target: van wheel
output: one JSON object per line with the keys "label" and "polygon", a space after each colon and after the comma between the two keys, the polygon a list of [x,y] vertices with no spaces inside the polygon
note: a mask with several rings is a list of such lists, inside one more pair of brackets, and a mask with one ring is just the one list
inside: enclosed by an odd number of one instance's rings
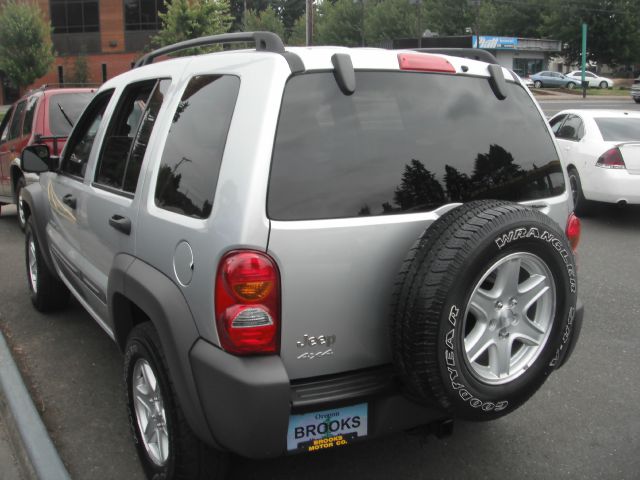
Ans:
{"label": "van wheel", "polygon": [[149,321],[138,325],[131,332],[127,341],[124,360],[124,375],[130,424],[141,463],[148,478],[168,480],[185,478],[218,480],[224,478],[228,462],[226,454],[212,450],[195,437],[187,423],[176,396],[170,379],[166,361],[156,330]]}
{"label": "van wheel", "polygon": [[21,229],[24,231],[26,227],[26,216],[23,203],[22,196],[22,191],[26,184],[24,177],[20,177],[16,182],[15,193],[15,198],[17,213],[18,222]]}
{"label": "van wheel", "polygon": [[31,219],[27,223],[25,231],[25,253],[27,277],[31,300],[36,309],[42,312],[49,312],[59,310],[65,307],[68,303],[69,295],[69,291],[64,283],[55,276],[49,269],[42,256],[40,244],[35,233],[35,229]]}
{"label": "van wheel", "polygon": [[577,297],[576,269],[572,251],[563,233],[552,220],[538,211],[522,206],[499,201],[478,201],[468,203],[445,214],[428,228],[409,253],[399,274],[392,312],[392,346],[395,366],[407,395],[415,401],[440,407],[452,415],[471,420],[491,420],[515,410],[534,394],[556,367],[560,353],[570,340]]}

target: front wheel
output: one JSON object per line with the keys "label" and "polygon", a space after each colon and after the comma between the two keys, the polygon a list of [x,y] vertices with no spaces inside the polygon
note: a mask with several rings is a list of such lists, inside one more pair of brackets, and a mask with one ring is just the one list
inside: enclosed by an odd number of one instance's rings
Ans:
{"label": "front wheel", "polygon": [[212,450],[195,437],[185,419],[169,376],[166,361],[157,332],[149,321],[138,325],[130,333],[125,350],[124,373],[130,424],[141,463],[148,478],[168,480],[185,478],[219,480],[225,477],[227,463],[227,457],[224,453]]}
{"label": "front wheel", "polygon": [[604,89],[608,88],[608,83],[606,81],[602,81],[601,83],[600,81],[599,87],[600,89]]}
{"label": "front wheel", "polygon": [[25,253],[28,284],[31,300],[36,309],[42,312],[49,312],[61,309],[67,305],[69,297],[69,291],[65,285],[51,272],[42,255],[40,244],[35,233],[35,229],[31,219],[27,223],[25,231]]}
{"label": "front wheel", "polygon": [[567,85],[567,87],[569,90],[573,90],[575,88],[576,84],[572,82],[570,82]]}
{"label": "front wheel", "polygon": [[542,87],[542,82],[538,80],[534,81],[534,88],[538,88],[538,89]]}
{"label": "front wheel", "polygon": [[26,227],[26,214],[25,214],[23,198],[22,199],[23,190],[26,185],[25,179],[21,176],[16,183],[15,190],[15,198],[17,213],[18,222],[21,229],[24,231]]}
{"label": "front wheel", "polygon": [[635,103],[640,103],[640,98],[634,98]]}

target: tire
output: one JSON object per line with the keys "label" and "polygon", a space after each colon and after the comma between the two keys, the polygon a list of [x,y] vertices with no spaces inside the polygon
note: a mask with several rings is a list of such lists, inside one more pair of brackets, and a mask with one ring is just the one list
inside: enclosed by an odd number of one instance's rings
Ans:
{"label": "tire", "polygon": [[582,190],[580,177],[577,171],[574,167],[569,167],[568,170],[569,181],[573,199],[575,215],[582,216],[588,215],[591,205],[591,203],[585,198]]}
{"label": "tire", "polygon": [[568,90],[573,90],[576,86],[577,85],[573,82],[569,82],[568,84],[567,82],[566,88],[570,89]]}
{"label": "tire", "polygon": [[[127,341],[124,359],[124,375],[130,424],[141,463],[148,478],[161,480],[182,479],[203,479],[218,480],[224,478],[227,469],[228,459],[226,454],[211,449],[195,437],[186,421],[175,393],[173,384],[170,380],[167,364],[156,330],[149,321],[136,326],[131,332]],[[154,435],[146,439],[143,430],[150,424],[156,426]],[[147,414],[148,408],[157,414],[157,418],[151,420]],[[148,398],[151,394],[159,401]],[[157,445],[164,445],[161,450]]]}
{"label": "tire", "polygon": [[608,83],[605,81],[603,81],[599,83],[599,87],[600,89],[604,89],[608,88]]}
{"label": "tire", "polygon": [[542,88],[542,82],[538,80],[534,81],[534,88]]}
{"label": "tire", "polygon": [[[534,209],[499,201],[479,201],[466,204],[449,212],[433,223],[411,249],[399,274],[392,309],[392,348],[394,364],[406,395],[417,402],[442,408],[450,415],[471,420],[488,420],[498,418],[516,409],[538,390],[556,366],[562,350],[570,340],[577,297],[577,287],[574,257],[565,236],[551,219]],[[516,288],[531,287],[522,294]]]}
{"label": "tire", "polygon": [[635,103],[640,103],[640,98],[634,98]]}
{"label": "tire", "polygon": [[21,176],[16,182],[15,193],[15,198],[17,213],[18,222],[21,229],[24,231],[26,227],[26,217],[23,205],[22,198],[22,190],[26,185],[25,179]]}
{"label": "tire", "polygon": [[27,279],[31,300],[35,308],[39,311],[45,313],[62,309],[67,306],[69,298],[69,291],[62,281],[57,278],[55,274],[51,271],[42,256],[41,247],[35,233],[35,229],[31,220],[28,219],[25,230],[25,254]]}

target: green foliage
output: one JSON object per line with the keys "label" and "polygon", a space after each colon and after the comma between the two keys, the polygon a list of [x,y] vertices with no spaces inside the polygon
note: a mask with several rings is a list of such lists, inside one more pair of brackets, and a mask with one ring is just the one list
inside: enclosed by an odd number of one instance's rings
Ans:
{"label": "green foliage", "polygon": [[441,36],[452,35],[461,35],[465,34],[465,28],[471,28],[475,30],[474,26],[476,21],[477,8],[470,6],[469,0],[423,0],[425,11],[426,9],[426,24],[431,31],[436,32]]}
{"label": "green foliage", "polygon": [[249,10],[246,15],[246,24],[245,31],[269,31],[275,33],[284,39],[285,37],[285,28],[282,21],[271,7],[270,7],[261,12],[257,12],[253,10]]}
{"label": "green foliage", "polygon": [[82,53],[76,57],[74,64],[73,73],[71,77],[71,82],[78,84],[85,84],[90,83],[90,74],[89,72],[86,54]]}
{"label": "green foliage", "polygon": [[579,63],[581,55],[581,26],[583,21],[588,24],[587,47],[588,60],[611,65],[635,63],[640,61],[640,37],[637,33],[640,29],[640,15],[638,11],[638,4],[629,0],[598,0],[587,2],[562,2],[558,0],[547,0],[547,8],[543,16],[543,22],[540,32],[561,41],[568,46],[563,51],[563,55],[570,61]]}
{"label": "green foliage", "polygon": [[275,10],[282,21],[287,32],[291,32],[297,20],[302,16],[304,17],[306,9],[306,4],[305,0],[272,0],[271,5],[274,10]]}
{"label": "green foliage", "polygon": [[[162,28],[152,40],[152,44],[157,47],[168,45],[189,39],[197,38],[203,36],[218,34],[227,32],[231,26],[233,18],[230,14],[229,0],[173,0],[169,3],[165,0],[167,7],[166,13],[159,13],[162,23]],[[175,54],[181,56],[202,53],[202,48],[184,50]],[[206,51],[213,50],[206,47]]]}
{"label": "green foliage", "polygon": [[361,3],[354,3],[353,0],[336,0],[334,4],[329,1],[325,1],[320,4],[316,17],[316,25],[314,39],[314,44],[325,45],[358,46],[362,45],[363,7]]}
{"label": "green foliage", "polygon": [[50,24],[45,21],[39,8],[35,3],[19,3],[14,0],[8,0],[0,11],[0,70],[4,71],[5,75],[17,85],[21,87],[27,86],[40,77],[46,74],[54,60],[53,49],[50,36],[51,30]]}
{"label": "green foliage", "polygon": [[265,10],[270,5],[271,1],[269,0],[229,0],[230,6],[230,13],[233,18],[232,31],[243,31],[244,29],[243,16],[245,12],[244,8],[246,3],[246,11],[252,10],[258,12]]}
{"label": "green foliage", "polygon": [[306,45],[306,18],[303,13],[294,23],[290,33],[287,40],[287,44],[291,46],[302,46]]}
{"label": "green foliage", "polygon": [[[365,43],[368,45],[376,45],[382,41],[403,38],[417,38],[418,34],[417,21],[419,17],[422,19],[423,15],[417,16],[417,14],[422,5],[411,5],[408,0],[383,0],[376,2],[365,3]],[[420,30],[425,30],[421,26]],[[426,24],[421,22],[423,26]]]}

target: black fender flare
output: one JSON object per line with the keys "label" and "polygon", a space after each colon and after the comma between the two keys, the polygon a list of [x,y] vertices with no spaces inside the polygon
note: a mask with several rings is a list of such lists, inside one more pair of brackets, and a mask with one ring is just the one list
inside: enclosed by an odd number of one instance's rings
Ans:
{"label": "black fender flare", "polygon": [[202,440],[212,446],[220,448],[209,428],[199,397],[191,368],[189,353],[200,336],[191,312],[181,291],[166,275],[141,260],[126,254],[119,254],[114,261],[109,276],[107,297],[110,317],[112,321],[114,337],[120,349],[124,350],[129,333],[134,325],[134,313],[131,307],[131,303],[135,304],[151,321],[158,333],[168,365],[170,377],[188,423],[194,433]]}
{"label": "black fender flare", "polygon": [[28,209],[28,217],[32,220],[36,236],[41,246],[41,253],[46,264],[52,274],[58,277],[57,271],[54,265],[48,245],[48,239],[46,233],[47,219],[48,217],[46,212],[48,208],[46,195],[40,183],[33,183],[24,187],[22,196],[23,200],[27,205]]}

